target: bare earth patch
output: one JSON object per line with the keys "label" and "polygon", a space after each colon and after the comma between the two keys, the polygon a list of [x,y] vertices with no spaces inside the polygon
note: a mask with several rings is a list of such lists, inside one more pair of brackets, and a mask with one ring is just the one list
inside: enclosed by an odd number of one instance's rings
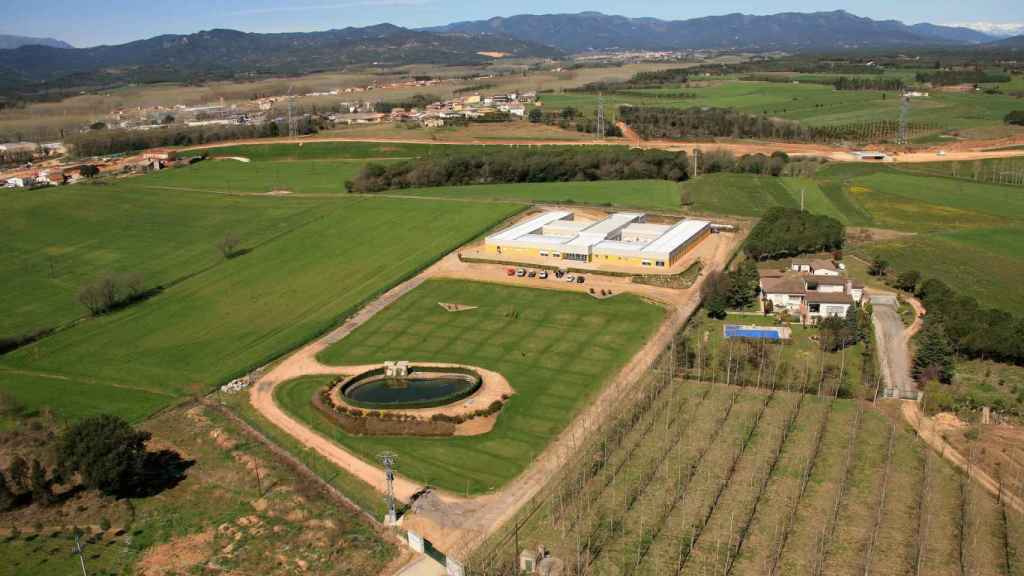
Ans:
{"label": "bare earth patch", "polygon": [[167,543],[154,546],[147,551],[137,565],[138,573],[148,576],[160,576],[184,572],[201,563],[209,556],[214,535],[213,528],[202,532],[178,538]]}

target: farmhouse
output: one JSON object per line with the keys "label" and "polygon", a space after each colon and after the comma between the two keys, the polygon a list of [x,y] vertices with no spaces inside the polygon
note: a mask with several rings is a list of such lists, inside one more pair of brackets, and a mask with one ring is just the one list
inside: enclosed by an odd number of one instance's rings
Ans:
{"label": "farmhouse", "polygon": [[797,316],[805,323],[815,323],[822,318],[830,316],[845,316],[850,307],[862,303],[864,285],[862,283],[847,277],[831,262],[820,260],[793,260],[788,270],[781,272],[773,270],[761,270],[759,284],[763,308],[775,311],[784,311]]}
{"label": "farmhouse", "polygon": [[485,252],[491,255],[514,259],[520,257],[613,264],[619,266],[652,267],[665,268],[673,265],[710,233],[710,222],[703,220],[684,220],[672,225],[646,223],[646,214],[635,212],[615,213],[600,221],[578,220],[569,211],[549,211],[487,237],[485,241]]}

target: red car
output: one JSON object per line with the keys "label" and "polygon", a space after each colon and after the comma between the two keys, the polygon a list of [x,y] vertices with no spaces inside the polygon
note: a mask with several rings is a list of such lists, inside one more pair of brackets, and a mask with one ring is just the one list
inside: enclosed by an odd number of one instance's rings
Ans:
{"label": "red car", "polygon": [[506,275],[509,276],[515,276],[516,272],[514,268],[507,268],[506,271]]}

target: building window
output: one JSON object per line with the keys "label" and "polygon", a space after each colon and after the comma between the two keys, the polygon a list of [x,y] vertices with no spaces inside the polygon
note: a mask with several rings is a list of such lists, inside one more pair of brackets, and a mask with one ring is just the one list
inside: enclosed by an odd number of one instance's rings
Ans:
{"label": "building window", "polygon": [[562,256],[562,254],[558,252],[555,252],[551,253],[551,256],[555,258],[561,258]]}
{"label": "building window", "polygon": [[539,254],[542,257],[546,257],[548,256],[548,252],[544,251],[540,251]]}
{"label": "building window", "polygon": [[647,267],[651,266],[651,261],[645,260],[644,259],[641,263],[643,267],[644,266]]}
{"label": "building window", "polygon": [[663,261],[656,261],[656,266],[659,267],[663,267],[665,266],[665,262]]}

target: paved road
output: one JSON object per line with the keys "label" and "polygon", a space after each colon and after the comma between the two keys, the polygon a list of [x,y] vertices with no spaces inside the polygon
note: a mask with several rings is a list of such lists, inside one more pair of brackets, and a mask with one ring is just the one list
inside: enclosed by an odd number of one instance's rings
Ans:
{"label": "paved road", "polygon": [[906,328],[898,312],[898,301],[896,295],[891,293],[876,292],[869,295],[873,308],[872,318],[877,348],[879,352],[879,362],[885,386],[885,397],[916,398],[917,386],[911,377],[909,343],[911,331]]}

